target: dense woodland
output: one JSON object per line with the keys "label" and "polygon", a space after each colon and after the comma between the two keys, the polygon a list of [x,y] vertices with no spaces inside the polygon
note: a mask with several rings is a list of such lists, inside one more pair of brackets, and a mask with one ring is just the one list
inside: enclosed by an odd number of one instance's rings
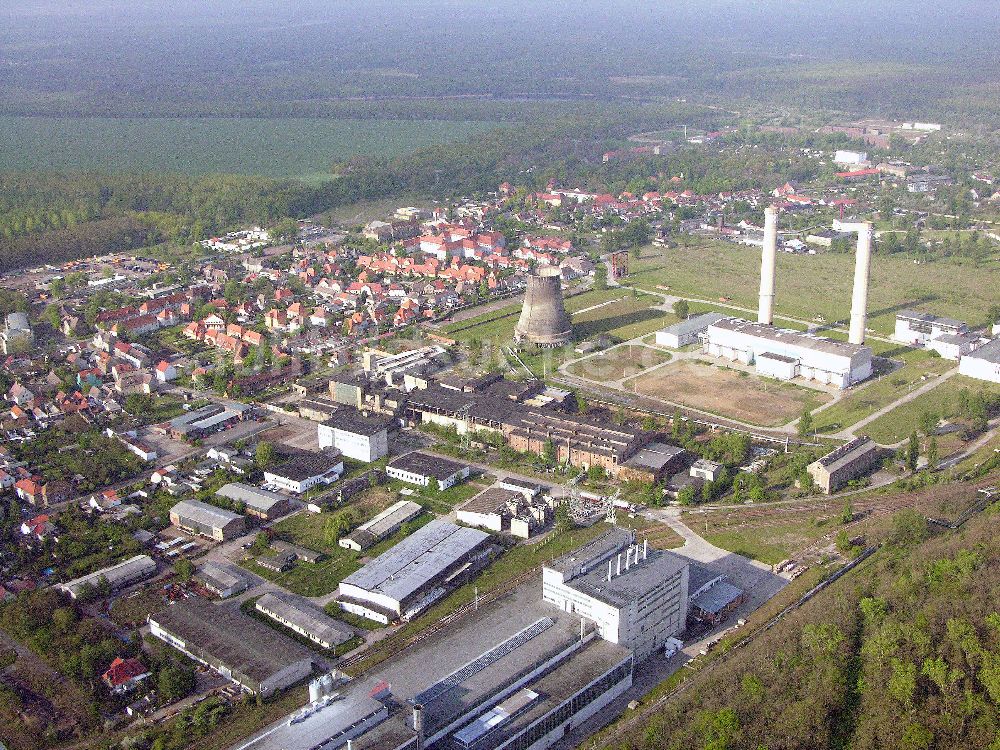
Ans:
{"label": "dense woodland", "polygon": [[842,748],[857,750],[955,750],[1000,748],[1000,625],[996,589],[1000,574],[1000,542],[996,539],[997,505],[960,531],[932,534],[922,516],[907,510],[896,517],[890,542],[872,558],[743,649],[730,653],[718,666],[694,678],[690,687],[668,702],[624,747],[634,750],[810,750]]}

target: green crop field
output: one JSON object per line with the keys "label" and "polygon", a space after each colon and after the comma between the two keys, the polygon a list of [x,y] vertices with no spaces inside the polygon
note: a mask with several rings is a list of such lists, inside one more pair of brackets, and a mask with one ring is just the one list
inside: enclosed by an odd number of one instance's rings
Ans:
{"label": "green crop field", "polygon": [[167,171],[195,174],[219,172],[314,179],[328,176],[332,163],[357,155],[397,155],[425,146],[454,141],[495,126],[488,122],[321,119],[208,118],[65,118],[0,116],[0,171],[14,169],[37,170],[94,170],[118,172]]}
{"label": "green crop field", "polygon": [[[995,289],[1000,288],[1000,268],[995,264],[983,267],[964,266],[949,262],[916,264],[905,258],[874,256],[871,277],[869,313],[869,327],[880,334],[892,334],[896,312],[907,307],[965,320],[972,324],[982,323],[990,306],[996,302]],[[657,285],[669,287],[671,293],[714,301],[722,297],[730,298],[733,304],[756,310],[759,290],[760,250],[715,240],[695,240],[687,247],[663,248],[643,247],[641,259],[631,261],[629,283],[652,291]],[[819,323],[845,321],[849,318],[852,293],[854,254],[795,255],[780,253],[777,263],[776,313]]]}

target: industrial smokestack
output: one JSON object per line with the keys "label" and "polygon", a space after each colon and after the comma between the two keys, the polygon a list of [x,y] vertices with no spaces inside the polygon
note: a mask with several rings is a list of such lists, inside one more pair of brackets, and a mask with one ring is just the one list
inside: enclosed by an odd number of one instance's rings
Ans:
{"label": "industrial smokestack", "polygon": [[872,244],[872,223],[865,221],[858,225],[858,235],[849,337],[849,344],[864,344],[867,320],[868,291],[870,275]]}
{"label": "industrial smokestack", "polygon": [[515,341],[526,342],[546,347],[558,347],[570,341],[572,332],[572,325],[569,317],[564,308],[561,286],[561,270],[557,267],[544,266],[529,277],[521,314],[514,332]]}
{"label": "industrial smokestack", "polygon": [[416,733],[416,750],[423,750],[424,740],[423,705],[418,703],[413,706],[413,727]]}
{"label": "industrial smokestack", "polygon": [[769,325],[773,324],[773,310],[775,290],[777,243],[777,209],[773,206],[768,206],[765,210],[765,222],[761,269],[758,322],[762,324]]}

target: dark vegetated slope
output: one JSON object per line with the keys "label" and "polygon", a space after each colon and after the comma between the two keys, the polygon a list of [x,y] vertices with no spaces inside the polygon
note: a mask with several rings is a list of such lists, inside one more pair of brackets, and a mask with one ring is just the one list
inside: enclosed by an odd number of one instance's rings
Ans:
{"label": "dark vegetated slope", "polygon": [[720,666],[695,678],[690,688],[677,695],[623,747],[639,749],[808,750],[849,748],[853,750],[1000,748],[1000,618],[996,593],[1000,578],[1000,546],[995,535],[997,512],[976,518],[961,531],[942,533],[928,540],[923,518],[908,510],[896,518],[894,542],[746,648],[728,655]]}

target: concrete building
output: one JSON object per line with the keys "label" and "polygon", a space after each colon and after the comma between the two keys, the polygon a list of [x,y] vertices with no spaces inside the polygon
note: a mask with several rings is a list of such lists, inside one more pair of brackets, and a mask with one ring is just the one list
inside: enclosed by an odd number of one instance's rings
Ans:
{"label": "concrete building", "polygon": [[689,621],[715,625],[719,624],[746,600],[745,592],[728,581],[723,574],[693,562],[690,567],[689,592]]}
{"label": "concrete building", "polygon": [[304,597],[282,592],[265,594],[256,601],[255,608],[261,613],[326,649],[332,649],[354,637],[354,632],[350,627],[331,618],[315,607]]}
{"label": "concrete building", "polygon": [[720,313],[709,312],[693,316],[660,330],[655,333],[655,340],[657,345],[678,349],[688,345],[698,343],[700,335],[712,324],[726,317]]}
{"label": "concrete building", "polygon": [[662,443],[649,443],[644,446],[623,464],[619,467],[617,478],[621,481],[641,481],[655,484],[660,482],[684,468],[690,454],[682,448]]}
{"label": "concrete building", "polygon": [[320,449],[335,448],[345,456],[358,461],[371,462],[377,461],[389,454],[388,431],[393,421],[383,416],[370,416],[359,411],[343,407],[318,426],[318,440]]}
{"label": "concrete building", "polygon": [[246,529],[244,516],[197,500],[182,500],[172,507],[169,514],[171,524],[187,532],[202,535],[220,542],[242,535]]}
{"label": "concrete building", "polygon": [[878,465],[881,459],[881,452],[878,446],[869,438],[863,436],[854,439],[808,465],[807,470],[818,487],[824,492],[829,494],[836,491],[851,481],[869,473]]}
{"label": "concrete building", "polygon": [[231,501],[244,504],[247,514],[265,520],[271,520],[287,512],[289,508],[288,498],[278,493],[242,483],[227,483],[217,490],[216,495],[223,497]]}
{"label": "concrete building", "polygon": [[893,339],[901,343],[912,346],[925,346],[934,339],[947,334],[952,335],[963,335],[969,333],[969,328],[965,322],[921,312],[914,310],[903,310],[896,315]]}
{"label": "concrete building", "polygon": [[339,589],[338,601],[344,610],[386,624],[397,619],[410,619],[445,594],[448,589],[486,564],[490,556],[489,535],[481,531],[460,527],[442,520],[434,520],[342,580]]}
{"label": "concrete building", "polygon": [[34,336],[27,315],[21,312],[11,312],[5,317],[4,329],[0,336],[0,349],[5,354],[12,354],[18,352],[26,353],[31,350],[34,340]]}
{"label": "concrete building", "polygon": [[530,275],[520,317],[515,329],[514,336],[516,341],[548,347],[557,347],[569,342],[572,336],[572,323],[564,307],[561,286],[561,273],[559,267],[541,267],[535,274]]}
{"label": "concrete building", "polygon": [[962,357],[959,363],[959,371],[962,375],[993,383],[1000,383],[1000,338],[995,338],[973,352]]}
{"label": "concrete building", "polygon": [[554,504],[553,500],[537,496],[529,498],[521,491],[495,486],[485,490],[472,498],[457,510],[456,515],[458,522],[487,529],[500,533],[507,533],[518,538],[527,539],[550,522],[554,514]]}
{"label": "concrete building", "polygon": [[469,477],[471,470],[469,465],[421,452],[415,451],[392,460],[386,467],[386,474],[390,477],[407,483],[430,488],[433,482],[437,483],[437,489],[445,490]]}
{"label": "concrete building", "polygon": [[112,592],[119,590],[132,584],[150,578],[156,574],[157,568],[155,561],[147,555],[139,555],[116,564],[89,574],[58,585],[58,588],[68,594],[74,599],[89,591],[95,591],[105,586]]}
{"label": "concrete building", "polygon": [[692,477],[699,478],[707,482],[717,481],[724,467],[721,463],[702,458],[695,461],[691,466],[688,473]]}
{"label": "concrete building", "polygon": [[[703,337],[703,349],[706,354],[746,364],[756,364],[760,373],[773,377],[781,376],[783,380],[798,377],[842,388],[846,388],[869,377],[872,372],[872,350],[864,345],[846,343],[796,331],[781,329],[736,318],[725,318],[709,326]],[[758,359],[767,354],[762,365]]]}
{"label": "concrete building", "polygon": [[168,424],[167,429],[171,436],[177,439],[189,438],[194,439],[219,431],[234,423],[247,419],[252,408],[248,405],[230,401],[227,405],[213,404],[193,410],[171,420]]}
{"label": "concrete building", "polygon": [[294,458],[264,472],[265,483],[295,494],[302,494],[312,487],[321,484],[330,484],[338,480],[344,472],[344,465],[340,451],[327,451],[322,453],[312,453],[295,456]]}
{"label": "concrete building", "polygon": [[360,552],[372,546],[396,532],[404,524],[416,518],[423,512],[423,508],[417,503],[407,500],[401,500],[378,514],[370,520],[339,539],[338,543],[340,547]]}
{"label": "concrete building", "polygon": [[239,594],[250,588],[252,581],[249,575],[241,568],[230,563],[211,561],[206,561],[199,568],[195,577],[206,589],[223,599]]}
{"label": "concrete building", "polygon": [[974,333],[966,333],[964,334],[943,334],[933,339],[927,344],[927,348],[937,352],[942,358],[957,361],[974,351],[979,345],[981,340],[979,335]]}
{"label": "concrete building", "polygon": [[244,687],[248,691],[266,697],[309,676],[312,671],[312,655],[304,646],[232,608],[214,605],[200,598],[192,598],[175,603],[148,618],[151,634]]}
{"label": "concrete building", "polygon": [[637,660],[644,659],[685,630],[688,606],[689,562],[683,558],[668,552],[649,550],[647,544],[636,544],[634,532],[616,527],[599,538],[543,567],[543,600],[568,613],[574,613],[595,625],[600,636],[610,642],[632,650]]}

